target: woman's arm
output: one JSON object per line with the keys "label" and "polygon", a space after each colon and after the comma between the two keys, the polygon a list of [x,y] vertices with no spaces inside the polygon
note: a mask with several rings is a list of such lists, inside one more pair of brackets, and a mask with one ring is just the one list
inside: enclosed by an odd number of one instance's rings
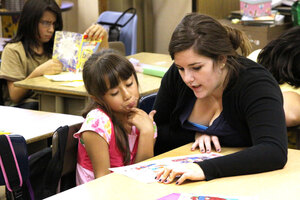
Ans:
{"label": "woman's arm", "polygon": [[285,91],[287,92],[283,92],[284,103],[284,107],[286,122],[287,127],[291,127],[300,125],[300,96],[298,93],[290,91]]}
{"label": "woman's arm", "polygon": [[83,139],[87,153],[92,163],[95,178],[98,178],[105,175],[109,174],[110,172],[109,168],[110,166],[109,150],[108,145],[104,138],[102,137],[98,134],[94,132],[90,131],[85,131],[84,133],[83,131],[81,138]]}
{"label": "woman's arm", "polygon": [[241,175],[257,173],[275,170],[283,168],[287,161],[287,138],[283,106],[282,95],[277,83],[269,73],[257,66],[256,70],[246,71],[241,77],[235,88],[223,101],[223,111],[225,119],[230,120],[230,124],[234,123],[234,127],[244,127],[244,129],[237,129],[244,138],[250,142],[251,146],[239,152],[232,154],[204,161],[198,163],[204,172],[207,180],[221,177]]}

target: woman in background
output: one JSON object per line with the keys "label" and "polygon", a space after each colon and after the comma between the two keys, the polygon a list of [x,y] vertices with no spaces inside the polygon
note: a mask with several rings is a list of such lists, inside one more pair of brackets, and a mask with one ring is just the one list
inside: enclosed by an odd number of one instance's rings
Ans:
{"label": "woman in background", "polygon": [[[62,72],[62,64],[57,60],[51,59],[52,55],[55,31],[60,31],[63,27],[62,17],[60,8],[54,0],[27,0],[22,10],[17,31],[16,36],[7,43],[2,54],[2,60],[0,72],[0,78],[6,80],[7,86],[3,87],[3,94],[4,104],[10,106],[15,106],[33,109],[38,109],[38,104],[35,95],[32,91],[14,86],[14,82],[26,79],[28,79],[48,74],[56,74]],[[84,32],[92,39],[98,39],[103,37],[103,41],[100,47],[108,47],[107,32],[99,25],[93,25]]]}

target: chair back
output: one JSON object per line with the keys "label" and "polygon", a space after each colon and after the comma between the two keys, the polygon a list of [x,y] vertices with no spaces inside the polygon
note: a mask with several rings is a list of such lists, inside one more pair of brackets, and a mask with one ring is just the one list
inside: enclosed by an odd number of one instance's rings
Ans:
{"label": "chair back", "polygon": [[73,138],[73,134],[77,132],[81,128],[81,123],[75,125],[59,127],[54,133],[52,137],[52,158],[48,165],[47,169],[47,173],[44,179],[44,196],[48,197],[59,192],[69,189],[76,186],[76,173],[77,153],[77,149],[78,139]]}
{"label": "chair back", "polygon": [[139,108],[143,110],[147,113],[149,114],[152,111],[153,107],[157,94],[158,93],[154,93],[147,95],[140,98],[139,103]]}
{"label": "chair back", "polygon": [[120,52],[120,55],[124,56],[126,55],[124,43],[120,41],[113,41],[109,42],[109,48],[110,48],[118,52],[119,54]]}
{"label": "chair back", "polygon": [[[136,14],[131,21],[123,27],[121,28],[120,32],[120,36],[119,40],[123,42],[125,46],[126,52],[126,56],[129,55],[135,54],[137,50],[137,21],[138,19]],[[97,22],[101,24],[101,22],[110,23],[115,23],[122,13],[123,12],[109,11],[105,11],[100,14],[100,15],[97,21]],[[131,13],[125,13],[125,14],[120,20],[117,24],[124,24],[131,18],[133,14]],[[109,30],[109,25],[101,25],[108,30]]]}
{"label": "chair back", "polygon": [[[73,171],[76,170],[77,158],[77,151],[78,139],[74,138],[73,135],[75,133],[79,130],[82,124],[80,123],[75,125],[69,126],[69,130],[66,137],[67,137],[67,141],[66,141],[64,154],[63,163],[63,168],[61,176],[65,176],[64,175]],[[59,146],[59,135],[58,137],[59,132],[54,132],[53,136],[52,137],[52,155],[53,157],[60,147]]]}

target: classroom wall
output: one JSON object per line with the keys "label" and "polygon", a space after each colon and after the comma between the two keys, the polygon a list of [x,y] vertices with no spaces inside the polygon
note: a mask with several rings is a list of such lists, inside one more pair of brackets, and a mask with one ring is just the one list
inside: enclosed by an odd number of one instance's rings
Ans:
{"label": "classroom wall", "polygon": [[154,30],[154,52],[159,53],[163,53],[168,54],[168,46],[172,33],[177,25],[180,21],[185,15],[186,13],[190,13],[192,9],[192,1],[182,0],[153,0]]}
{"label": "classroom wall", "polygon": [[97,21],[99,15],[98,10],[98,0],[67,0],[74,3],[74,7],[70,10],[62,13],[64,25],[64,30],[82,33],[91,25]]}
{"label": "classroom wall", "polygon": [[[181,19],[186,13],[191,11],[191,1],[183,0],[153,0],[153,12],[155,16],[153,20],[154,26],[154,52],[159,53],[168,53],[168,44],[172,33],[174,29]],[[74,7],[69,11],[63,13],[64,26],[64,30],[79,32],[83,33],[84,30],[94,22],[96,21],[99,15],[98,12],[98,0],[68,0],[74,2]]]}

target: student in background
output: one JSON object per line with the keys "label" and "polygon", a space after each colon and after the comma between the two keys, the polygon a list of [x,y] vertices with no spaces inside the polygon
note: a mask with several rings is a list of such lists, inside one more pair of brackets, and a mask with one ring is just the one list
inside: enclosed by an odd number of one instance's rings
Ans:
{"label": "student in background", "polygon": [[272,41],[263,48],[258,55],[257,62],[261,64],[267,68],[273,75],[279,84],[283,85],[282,86],[284,101],[284,108],[286,121],[286,125],[289,127],[296,126],[300,125],[300,93],[298,88],[300,87],[300,26],[296,26],[286,31],[276,39]]}
{"label": "student in background", "polygon": [[157,112],[154,118],[158,128],[158,135],[155,147],[155,153],[157,154],[194,141],[191,151],[199,148],[201,152],[210,152],[213,144],[217,151],[221,151],[221,145],[234,147],[241,146],[248,147],[236,153],[196,163],[184,164],[167,168],[157,174],[156,179],[164,183],[173,182],[176,176],[181,176],[176,183],[180,184],[187,179],[194,180],[211,180],[216,178],[264,172],[283,168],[287,160],[287,141],[282,94],[278,85],[271,73],[257,63],[237,54],[236,50],[240,48],[246,56],[249,51],[249,42],[242,32],[222,25],[216,20],[210,17],[196,13],[186,15],[173,32],[169,46],[169,52],[174,62],[163,78],[155,103],[154,108]]}
{"label": "student in background", "polygon": [[111,52],[112,50],[108,49],[92,55],[85,64],[83,70],[83,78],[86,89],[90,97],[90,101],[83,114],[85,120],[80,130],[73,136],[79,139],[78,150],[76,181],[78,185],[110,173],[109,167],[118,167],[142,161],[153,156],[153,151],[156,134],[156,129],[152,118],[156,111],[151,111],[149,115],[142,110],[137,108],[139,97],[137,76],[134,67],[126,58]]}
{"label": "student in background", "polygon": [[[56,74],[62,72],[62,65],[59,61],[51,59],[52,54],[55,31],[62,30],[63,25],[60,7],[56,3],[54,0],[27,0],[23,8],[20,18],[17,32],[15,37],[8,42],[5,47],[2,54],[2,60],[0,72],[0,78],[7,80],[7,87],[4,87],[3,96],[6,105],[15,106],[33,109],[38,109],[38,104],[34,94],[29,90],[21,88],[15,87],[13,83],[20,80],[34,78],[46,74]],[[100,47],[108,47],[107,32],[99,25],[93,25],[84,32],[92,39],[93,38],[97,39],[103,36],[103,41]]]}

